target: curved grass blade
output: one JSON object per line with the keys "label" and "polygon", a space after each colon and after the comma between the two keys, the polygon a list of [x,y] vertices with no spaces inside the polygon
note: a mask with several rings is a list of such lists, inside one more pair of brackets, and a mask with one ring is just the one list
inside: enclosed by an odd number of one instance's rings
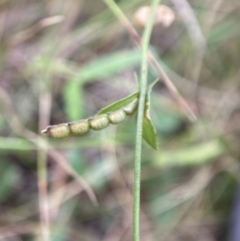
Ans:
{"label": "curved grass blade", "polygon": [[108,113],[108,112],[117,110],[123,107],[124,107],[135,99],[139,97],[139,91],[136,92],[126,97],[111,104],[110,105],[103,108],[97,113],[99,114],[103,114]]}

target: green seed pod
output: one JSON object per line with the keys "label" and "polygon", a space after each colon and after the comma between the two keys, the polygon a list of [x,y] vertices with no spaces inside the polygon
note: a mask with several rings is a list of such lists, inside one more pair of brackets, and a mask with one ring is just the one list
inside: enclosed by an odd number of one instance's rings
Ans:
{"label": "green seed pod", "polygon": [[105,128],[109,125],[109,121],[108,116],[107,114],[102,114],[100,115],[94,116],[88,119],[90,126],[93,130],[100,130]]}
{"label": "green seed pod", "polygon": [[137,98],[135,99],[127,105],[124,107],[123,108],[123,109],[127,115],[132,115],[135,111],[137,108],[138,103],[138,99]]}
{"label": "green seed pod", "polygon": [[71,133],[75,134],[76,135],[82,135],[88,133],[90,130],[90,126],[88,120],[79,120],[77,121],[76,121],[68,123]]}
{"label": "green seed pod", "polygon": [[58,124],[60,125],[56,125],[48,126],[47,129],[43,130],[42,133],[46,133],[51,137],[58,139],[62,139],[68,137],[70,134],[70,130],[68,124]]}
{"label": "green seed pod", "polygon": [[110,123],[115,124],[121,123],[126,117],[126,112],[125,114],[124,110],[121,109],[111,112],[108,113],[108,118],[110,122]]}

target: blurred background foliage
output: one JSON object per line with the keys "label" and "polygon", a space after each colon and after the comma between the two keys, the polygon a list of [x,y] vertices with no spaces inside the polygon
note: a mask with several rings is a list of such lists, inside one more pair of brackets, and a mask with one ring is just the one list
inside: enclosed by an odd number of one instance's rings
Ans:
{"label": "blurred background foliage", "polygon": [[[0,239],[9,241],[28,240],[43,240],[49,227],[52,241],[78,240],[85,241],[131,241],[131,226],[135,117],[117,126],[111,126],[100,132],[93,132],[83,137],[74,137],[59,141],[49,140],[38,133],[48,125],[89,117],[105,106],[136,91],[137,87],[134,74],[139,73],[140,53],[125,29],[104,3],[99,0],[50,0],[46,1],[30,0],[0,0],[0,177]],[[142,186],[141,233],[143,241],[220,241],[227,240],[239,174],[239,152],[240,111],[239,107],[240,19],[240,2],[219,0],[209,1],[166,0],[161,2],[174,10],[175,20],[171,26],[165,27],[160,24],[154,27],[151,40],[151,50],[198,117],[197,122],[190,122],[161,82],[153,87],[151,115],[157,130],[160,150],[156,151],[144,144],[142,163]],[[118,4],[132,23],[134,14],[141,5],[148,5],[150,1],[118,0]],[[149,82],[156,78],[155,71],[149,70]],[[43,205],[48,198],[49,210]],[[143,30],[135,24],[140,35]],[[94,205],[94,194],[99,202]],[[48,180],[46,193],[46,175]]]}

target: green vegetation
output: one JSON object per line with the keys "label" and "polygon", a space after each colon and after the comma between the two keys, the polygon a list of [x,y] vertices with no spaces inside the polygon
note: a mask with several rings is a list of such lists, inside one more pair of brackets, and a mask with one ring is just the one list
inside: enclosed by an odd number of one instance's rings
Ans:
{"label": "green vegetation", "polygon": [[[115,2],[121,11],[117,11],[110,7],[110,0],[98,1],[53,0],[47,1],[17,0],[0,0],[0,157],[0,201],[1,205],[0,236],[2,240],[25,240],[64,241],[70,240],[93,241],[132,241],[132,217],[135,140],[137,129],[137,116],[128,116],[120,125],[111,125],[100,131],[91,131],[85,136],[72,136],[67,139],[59,140],[48,138],[40,132],[47,126],[88,118],[96,113],[103,114],[120,109],[139,96],[140,85],[136,79],[141,78],[142,52],[125,19],[130,21],[140,37],[145,30],[135,24],[133,15],[142,5],[148,5],[150,1],[134,1],[120,0]],[[170,27],[164,27],[160,24],[153,27],[149,47],[153,56],[197,117],[197,121],[191,121],[191,115],[182,99],[178,99],[164,83],[164,78],[154,64],[149,64],[146,74],[149,88],[144,91],[146,100],[141,103],[143,122],[143,138],[141,161],[141,191],[140,228],[142,241],[183,241],[194,240],[225,241],[230,217],[239,174],[239,75],[240,51],[239,38],[240,4],[236,1],[191,1],[183,16],[181,12],[185,1],[178,7],[171,1],[163,1],[175,12],[175,20]],[[128,95],[133,96],[125,102]]]}

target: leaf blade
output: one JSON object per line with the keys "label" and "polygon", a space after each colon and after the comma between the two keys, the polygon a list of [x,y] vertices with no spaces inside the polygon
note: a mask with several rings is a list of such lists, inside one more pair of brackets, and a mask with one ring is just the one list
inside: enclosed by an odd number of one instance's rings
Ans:
{"label": "leaf blade", "polygon": [[111,104],[101,109],[98,113],[99,114],[104,114],[111,111],[114,111],[121,108],[125,106],[135,99],[136,97],[137,99],[139,95],[139,91],[136,92],[126,97]]}
{"label": "leaf blade", "polygon": [[[84,106],[82,103],[84,98],[83,97],[83,85],[76,82],[72,82],[71,84],[66,85],[64,90],[63,95],[65,106],[65,112],[67,116],[68,119],[72,120],[76,120],[82,118],[84,110],[83,111]],[[75,107],[77,106],[78,108]]]}

